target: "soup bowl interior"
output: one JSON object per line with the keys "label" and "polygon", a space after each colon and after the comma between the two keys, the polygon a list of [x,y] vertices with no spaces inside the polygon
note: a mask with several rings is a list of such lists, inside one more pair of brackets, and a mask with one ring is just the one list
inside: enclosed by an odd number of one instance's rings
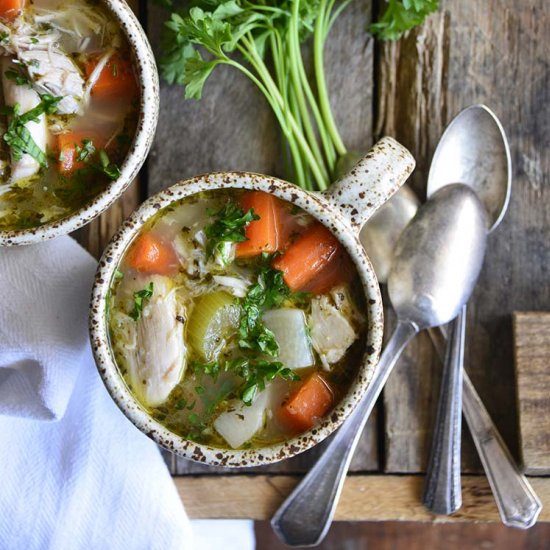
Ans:
{"label": "soup bowl interior", "polygon": [[159,105],[159,84],[158,73],[153,53],[144,31],[134,14],[124,0],[102,0],[101,3],[119,25],[131,51],[137,80],[139,87],[139,114],[135,133],[128,151],[120,168],[120,176],[115,180],[107,184],[106,188],[83,206],[60,219],[33,228],[13,230],[0,230],[0,246],[23,245],[35,243],[54,238],[74,231],[87,224],[111,206],[116,199],[125,191],[139,171],[152,145],[158,119]]}
{"label": "soup bowl interior", "polygon": [[[90,331],[92,347],[99,372],[111,396],[127,417],[142,431],[168,450],[186,458],[207,464],[236,467],[256,466],[278,461],[295,455],[310,448],[327,437],[345,420],[364,393],[376,368],[382,343],[383,321],[382,303],[378,284],[372,267],[357,237],[341,214],[325,196],[308,193],[292,184],[270,177],[248,173],[233,172],[211,174],[180,182],[150,198],[126,221],[107,247],[100,261],[93,289],[90,316]],[[365,342],[360,365],[356,366],[356,374],[347,392],[331,412],[312,429],[285,441],[267,447],[238,450],[216,448],[188,440],[172,432],[153,418],[132,394],[120,372],[111,348],[107,315],[107,303],[112,282],[119,263],[128,247],[146,222],[171,204],[199,192],[219,189],[252,189],[268,192],[299,207],[328,227],[344,246],[355,264],[364,295],[365,315],[367,321]]]}

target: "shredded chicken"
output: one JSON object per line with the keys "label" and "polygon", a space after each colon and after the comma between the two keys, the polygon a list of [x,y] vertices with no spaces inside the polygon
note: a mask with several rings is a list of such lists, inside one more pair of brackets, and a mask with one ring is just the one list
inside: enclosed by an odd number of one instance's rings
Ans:
{"label": "shredded chicken", "polygon": [[181,379],[185,370],[187,358],[187,349],[184,342],[184,325],[186,318],[184,308],[176,301],[176,293],[169,278],[156,276],[151,279],[153,283],[153,295],[144,307],[141,317],[136,321],[126,321],[124,328],[128,333],[123,340],[127,342],[125,355],[129,378],[133,389],[142,402],[148,406],[158,406],[166,400],[174,387]]}
{"label": "shredded chicken", "polygon": [[312,345],[319,355],[324,368],[329,370],[331,365],[338,362],[344,355],[353,342],[358,338],[358,332],[354,327],[361,319],[352,302],[347,291],[344,287],[337,287],[328,294],[317,297],[312,300],[309,321]]}
{"label": "shredded chicken", "polygon": [[[9,69],[17,69],[17,67],[8,57],[3,57],[0,64],[5,105],[12,106],[19,105],[21,114],[25,113],[40,104],[40,98],[36,91],[26,86],[17,85],[15,81],[8,79],[5,72]],[[9,182],[9,186],[22,180],[30,178],[40,170],[40,165],[33,157],[28,154],[23,154],[20,159],[16,160],[12,155],[11,166],[11,177]],[[36,121],[29,121],[25,126],[36,144],[42,151],[46,151],[47,135],[46,117],[42,113]],[[5,190],[9,189],[6,185]]]}
{"label": "shredded chicken", "polygon": [[0,31],[6,32],[6,39],[0,43],[0,51],[3,50],[4,55],[10,55],[18,65],[18,69],[26,71],[36,91],[41,94],[48,93],[54,96],[63,98],[57,106],[59,114],[73,114],[79,112],[81,101],[84,95],[84,80],[78,67],[71,58],[59,45],[60,36],[59,32],[53,29],[47,31],[37,30],[36,25],[21,17],[10,27],[1,24]]}

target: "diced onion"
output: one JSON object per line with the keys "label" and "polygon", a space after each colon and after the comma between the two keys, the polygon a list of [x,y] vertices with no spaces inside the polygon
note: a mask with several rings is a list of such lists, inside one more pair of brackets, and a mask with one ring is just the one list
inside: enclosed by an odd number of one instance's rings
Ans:
{"label": "diced onion", "polygon": [[214,427],[219,434],[223,437],[232,448],[238,448],[248,441],[263,427],[266,408],[268,403],[269,393],[269,386],[264,391],[258,394],[251,406],[247,406],[240,401],[235,400],[227,411],[219,415],[214,422]]}
{"label": "diced onion", "polygon": [[273,359],[281,362],[287,367],[293,369],[299,369],[309,367],[314,365],[315,361],[307,331],[306,318],[304,313],[301,309],[284,308],[266,311],[263,315],[262,319],[266,327],[272,331],[279,346],[279,356]]}

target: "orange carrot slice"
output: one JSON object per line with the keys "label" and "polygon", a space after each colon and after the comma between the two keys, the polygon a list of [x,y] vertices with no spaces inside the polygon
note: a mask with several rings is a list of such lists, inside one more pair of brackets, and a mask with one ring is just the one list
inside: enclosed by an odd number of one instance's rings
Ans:
{"label": "orange carrot slice", "polygon": [[311,226],[280,256],[273,261],[272,267],[283,272],[284,281],[292,291],[300,290],[313,280],[327,265],[331,259],[342,251],[342,246],[334,235],[324,226],[317,221]]}
{"label": "orange carrot slice", "polygon": [[140,272],[149,274],[172,275],[176,273],[178,269],[178,259],[172,247],[166,244],[159,238],[151,233],[144,233],[137,238],[126,256],[125,261],[128,266]]}
{"label": "orange carrot slice", "polygon": [[346,251],[342,249],[340,252],[336,254],[328,261],[326,266],[303,288],[303,291],[318,294],[323,294],[329,291],[335,286],[348,283],[353,279],[354,269],[353,263]]}
{"label": "orange carrot slice", "polygon": [[[119,54],[114,54],[106,64],[92,88],[91,93],[93,97],[100,99],[110,99],[114,97],[124,97],[131,101],[137,94],[138,88],[131,61],[123,57]],[[94,58],[85,63],[85,74],[89,78],[98,64],[98,58]]]}
{"label": "orange carrot slice", "polygon": [[245,236],[247,240],[238,244],[236,248],[236,257],[244,258],[257,256],[264,252],[272,254],[277,251],[280,245],[281,223],[281,214],[282,206],[278,198],[268,193],[260,191],[249,191],[242,195],[239,202],[244,213],[253,208],[254,213],[261,219],[250,222],[245,229]]}
{"label": "orange carrot slice", "polygon": [[25,7],[25,0],[0,0],[0,18],[7,20],[12,21],[17,18]]}
{"label": "orange carrot slice", "polygon": [[327,413],[332,407],[334,400],[334,394],[328,383],[320,373],[314,372],[305,381],[295,393],[290,396],[288,400],[283,403],[278,412],[279,419],[293,432],[301,432],[312,428],[317,420]]}

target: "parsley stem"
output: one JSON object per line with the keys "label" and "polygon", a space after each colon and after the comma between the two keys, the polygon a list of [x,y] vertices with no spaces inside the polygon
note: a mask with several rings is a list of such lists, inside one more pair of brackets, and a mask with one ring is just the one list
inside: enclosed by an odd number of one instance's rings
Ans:
{"label": "parsley stem", "polygon": [[[294,133],[297,142],[304,154],[305,158],[311,169],[314,177],[320,190],[326,189],[329,183],[327,174],[323,164],[320,166],[318,160],[312,152],[307,141],[293,116],[289,116],[288,121],[290,126],[290,130]],[[246,48],[247,58],[256,70],[278,106],[284,107],[284,102],[282,96],[263,61],[257,51],[254,42],[247,37],[243,37],[242,41]]]}
{"label": "parsley stem", "polygon": [[[295,0],[293,4],[293,9],[289,24],[288,35],[288,55],[291,80],[295,95],[298,112],[298,118],[301,119],[304,132],[313,153],[323,167],[325,176],[328,180],[328,173],[325,168],[322,154],[317,141],[317,137],[310,120],[310,114],[307,107],[306,100],[300,77],[299,65],[302,58],[299,42],[298,24],[300,0]],[[319,131],[323,130],[320,127]]]}
{"label": "parsley stem", "polygon": [[[326,22],[329,21],[330,14],[327,10],[329,4],[329,0],[320,0],[319,11],[315,24],[313,56],[314,60],[314,68],[320,107],[325,123],[326,129],[331,137],[337,152],[341,156],[345,155],[347,151],[337,128],[330,105],[326,83],[324,67],[324,42],[330,25]],[[330,2],[331,7],[334,4]]]}

